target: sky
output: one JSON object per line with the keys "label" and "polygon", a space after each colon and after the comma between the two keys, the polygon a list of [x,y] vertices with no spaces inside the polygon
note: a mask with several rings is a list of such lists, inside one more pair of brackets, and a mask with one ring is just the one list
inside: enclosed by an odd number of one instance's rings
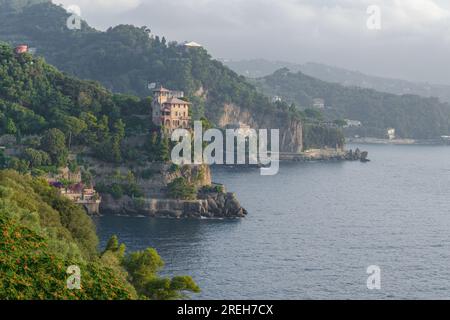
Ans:
{"label": "sky", "polygon": [[215,58],[237,60],[260,58],[294,63],[317,62],[370,74],[416,81],[450,84],[450,0],[444,0],[168,0],[52,0],[65,6],[76,5],[80,8],[81,15],[90,25],[102,30],[120,24],[147,25],[153,34],[164,36],[170,41],[194,41],[203,45]]}

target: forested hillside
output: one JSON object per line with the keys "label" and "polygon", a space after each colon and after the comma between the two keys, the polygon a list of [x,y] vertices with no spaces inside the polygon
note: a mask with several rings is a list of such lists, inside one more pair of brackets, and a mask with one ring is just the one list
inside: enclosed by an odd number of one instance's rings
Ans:
{"label": "forested hillside", "polygon": [[189,49],[152,34],[147,27],[138,28],[128,25],[122,25],[109,29],[105,32],[96,31],[83,22],[81,30],[69,30],[66,26],[66,20],[70,16],[63,8],[49,3],[29,6],[13,14],[2,11],[0,15],[0,39],[13,44],[25,43],[36,49],[36,54],[46,57],[47,62],[63,71],[83,79],[99,80],[105,87],[115,92],[129,93],[142,97],[152,94],[147,85],[153,82],[162,84],[173,89],[184,90],[189,97],[199,96],[195,104],[198,117],[206,113],[210,119],[217,120],[224,103],[234,103],[242,107],[277,113],[275,107],[241,77],[215,60],[203,48]]}
{"label": "forested hillside", "polygon": [[[174,299],[183,298],[187,292],[199,292],[199,288],[190,277],[182,276],[172,278],[160,277],[158,274],[165,264],[153,248],[138,252],[127,253],[124,245],[119,244],[117,237],[112,237],[104,251],[97,252],[98,241],[92,221],[81,208],[62,196],[44,180],[21,175],[13,171],[1,170],[0,178],[0,299],[24,300],[48,299],[52,300],[83,299],[105,300],[128,299]],[[79,289],[70,289],[67,283],[70,275],[66,272],[71,265],[80,269]],[[79,283],[75,280],[68,283],[75,286]]]}
{"label": "forested hillside", "polygon": [[[8,135],[12,138],[4,142],[8,148],[8,141],[13,140],[10,147],[14,148],[16,157],[1,160],[1,166],[13,168],[24,172],[30,169],[41,169],[48,170],[67,165],[69,152],[89,154],[102,161],[120,163],[128,161],[168,160],[167,141],[158,137],[152,137],[152,124],[149,118],[150,110],[150,100],[123,95],[113,94],[96,82],[82,81],[65,75],[46,63],[42,58],[35,58],[29,54],[16,55],[12,48],[4,44],[0,44],[0,136]],[[144,149],[141,145],[123,146],[124,138],[137,135],[146,136],[147,145]]]}
{"label": "forested hillside", "polygon": [[[287,151],[297,151],[302,145],[296,145],[299,133],[288,130],[294,123],[300,121],[298,115],[271,103],[270,99],[258,92],[254,86],[248,83],[244,77],[238,75],[210,56],[204,48],[188,48],[175,42],[169,42],[165,38],[153,34],[149,28],[120,25],[101,32],[90,27],[83,21],[80,30],[69,30],[66,25],[69,14],[62,8],[50,3],[26,6],[15,12],[0,11],[0,39],[14,45],[24,43],[36,49],[36,55],[45,57],[46,61],[67,73],[83,79],[91,79],[99,81],[109,90],[144,97],[151,95],[149,84],[156,83],[177,90],[183,90],[193,105],[192,115],[194,120],[205,116],[215,125],[223,127],[231,122],[236,122],[241,120],[224,114],[224,110],[230,106],[244,112],[248,111],[251,116],[251,125],[257,128],[278,128],[284,130],[281,134],[283,143],[281,147]],[[333,145],[334,141],[330,141],[329,145]]]}
{"label": "forested hillside", "polygon": [[324,98],[326,107],[325,114],[329,120],[344,119],[360,120],[363,124],[362,134],[383,136],[387,128],[395,128],[398,136],[403,138],[426,139],[437,138],[442,135],[448,135],[450,131],[450,104],[440,102],[437,98],[425,98],[413,95],[397,95],[378,92],[373,90],[354,87],[347,87],[337,84],[329,83],[307,76],[300,72],[294,74],[287,69],[281,69],[273,74],[253,81],[255,85],[263,92],[269,95],[277,95],[304,108],[312,107],[314,98]]}
{"label": "forested hillside", "polygon": [[261,59],[252,59],[254,60],[227,61],[223,63],[239,74],[249,78],[261,78],[269,75],[282,68],[287,68],[292,72],[301,72],[312,77],[328,82],[335,83],[350,87],[358,87],[376,90],[377,91],[400,95],[407,94],[413,94],[425,97],[437,97],[443,102],[450,102],[450,86],[443,84],[437,84],[422,82],[416,82],[398,79],[368,75],[361,72],[346,69],[318,63],[310,62],[302,64],[298,64],[282,61],[272,61]]}

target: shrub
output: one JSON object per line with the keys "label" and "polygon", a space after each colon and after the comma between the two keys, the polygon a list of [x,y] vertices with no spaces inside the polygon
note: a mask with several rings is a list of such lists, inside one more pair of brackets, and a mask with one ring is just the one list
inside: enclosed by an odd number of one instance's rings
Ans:
{"label": "shrub", "polygon": [[176,199],[189,200],[193,200],[196,198],[197,192],[195,186],[191,184],[183,177],[179,177],[174,180],[170,183],[168,185],[168,193],[169,197]]}

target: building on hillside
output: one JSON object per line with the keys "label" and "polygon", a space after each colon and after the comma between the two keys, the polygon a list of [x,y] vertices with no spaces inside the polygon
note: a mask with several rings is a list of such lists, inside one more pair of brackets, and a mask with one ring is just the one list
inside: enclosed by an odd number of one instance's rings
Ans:
{"label": "building on hillside", "polygon": [[321,98],[316,98],[314,99],[313,100],[313,107],[319,109],[325,109],[325,100]]}
{"label": "building on hillside", "polygon": [[22,54],[28,52],[28,46],[26,45],[20,45],[16,47],[15,46],[14,52],[17,54]]}
{"label": "building on hillside", "polygon": [[394,128],[391,128],[387,129],[387,135],[389,140],[394,140],[396,137],[396,130]]}
{"label": "building on hillside", "polygon": [[189,129],[191,125],[191,118],[189,114],[191,103],[182,100],[184,93],[180,91],[172,91],[160,86],[153,91],[152,114],[152,120],[155,125],[164,128],[165,131],[170,133],[177,129]]}
{"label": "building on hillside", "polygon": [[50,180],[49,183],[50,185],[59,190],[60,194],[71,201],[84,207],[86,211],[90,214],[98,214],[101,201],[102,201],[101,196],[97,192],[92,186],[86,186],[81,182],[73,184],[66,186],[60,181]]}
{"label": "building on hillside", "polygon": [[188,43],[187,41],[183,43],[183,47],[184,46],[188,48],[200,48],[204,47],[202,45],[197,43],[193,41],[189,42]]}

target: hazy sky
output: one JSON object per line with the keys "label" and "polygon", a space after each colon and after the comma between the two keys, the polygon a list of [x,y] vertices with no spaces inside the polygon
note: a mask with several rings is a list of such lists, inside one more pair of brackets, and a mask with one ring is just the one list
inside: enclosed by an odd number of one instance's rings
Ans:
{"label": "hazy sky", "polygon": [[[214,57],[234,60],[260,58],[301,63],[310,61],[323,63],[377,75],[408,79],[450,84],[450,0],[237,0],[52,0],[65,5],[79,5],[82,17],[95,27],[102,29],[122,23],[148,26],[154,34],[163,35],[169,40],[183,41],[188,40],[198,42],[205,46]],[[381,10],[381,30],[369,30],[367,26],[368,15],[367,8],[376,4]]]}

